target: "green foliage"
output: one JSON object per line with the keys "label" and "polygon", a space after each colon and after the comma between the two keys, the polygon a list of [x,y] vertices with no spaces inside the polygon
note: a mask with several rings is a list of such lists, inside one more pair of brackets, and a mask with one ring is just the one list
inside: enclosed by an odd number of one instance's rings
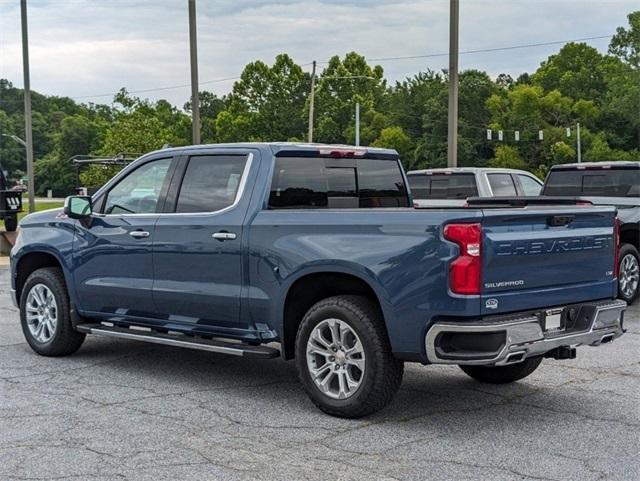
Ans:
{"label": "green foliage", "polygon": [[630,28],[619,27],[610,44],[609,51],[611,54],[615,55],[632,67],[636,69],[640,69],[640,11],[636,11],[628,14],[628,19]]}
{"label": "green foliage", "polygon": [[488,163],[490,167],[497,168],[522,169],[526,169],[527,165],[521,157],[517,149],[513,147],[505,145],[501,145],[496,148],[494,156]]}
{"label": "green foliage", "polygon": [[548,91],[556,89],[565,95],[574,99],[583,99],[592,100],[596,99],[605,91],[606,83],[603,70],[605,58],[594,48],[582,43],[575,43],[571,42],[562,47],[558,54],[552,55],[544,62],[533,76],[533,82]]}
{"label": "green foliage", "polygon": [[305,128],[306,124],[303,116],[306,97],[310,87],[310,76],[285,53],[277,56],[272,68],[260,61],[248,64],[242,72],[240,80],[235,83],[232,91],[227,100],[227,109],[216,114],[215,127],[215,138],[219,142],[265,141],[285,141],[300,134]]}
{"label": "green foliage", "polygon": [[368,65],[364,57],[354,52],[350,52],[341,60],[337,55],[331,58],[326,68],[319,77],[316,85],[315,108],[315,141],[322,142],[353,143],[355,138],[354,124],[356,103],[360,103],[361,115],[361,142],[366,145],[374,141],[379,135],[382,129],[388,126],[387,116],[381,111],[387,90],[382,67]]}
{"label": "green foliage", "polygon": [[[401,127],[395,126],[382,129],[379,136],[371,145],[374,147],[383,147],[397,150],[401,159],[411,159],[410,153],[413,151],[413,143],[411,139],[404,131]],[[409,160],[404,162],[406,168],[412,168]]]}
{"label": "green foliage", "polygon": [[84,187],[94,188],[98,188],[103,185],[120,171],[122,167],[116,166],[91,165],[80,172],[80,185]]}
{"label": "green foliage", "polygon": [[41,196],[45,196],[48,190],[52,190],[54,196],[65,196],[73,192],[75,185],[75,176],[74,172],[67,163],[61,162],[55,157],[46,157],[36,161],[34,165],[34,171],[36,191],[36,195]]}

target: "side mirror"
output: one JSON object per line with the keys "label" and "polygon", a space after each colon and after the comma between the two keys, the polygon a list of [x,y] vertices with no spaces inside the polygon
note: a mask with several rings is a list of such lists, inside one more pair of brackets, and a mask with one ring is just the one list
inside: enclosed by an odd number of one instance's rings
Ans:
{"label": "side mirror", "polygon": [[69,218],[76,219],[85,219],[91,216],[92,212],[92,204],[91,197],[85,196],[70,196],[65,199],[64,208],[64,212]]}

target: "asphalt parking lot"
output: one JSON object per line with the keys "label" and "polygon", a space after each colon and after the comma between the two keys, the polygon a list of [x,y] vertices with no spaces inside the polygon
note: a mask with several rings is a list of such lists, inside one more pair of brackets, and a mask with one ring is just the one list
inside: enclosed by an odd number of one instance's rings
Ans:
{"label": "asphalt parking lot", "polygon": [[455,367],[407,365],[402,389],[391,406],[377,415],[357,422],[332,418],[317,411],[300,388],[293,363],[281,361],[260,361],[103,338],[89,338],[77,354],[66,358],[50,359],[35,355],[24,341],[8,293],[8,271],[0,270],[0,480],[78,479],[83,480],[226,480],[415,480],[422,479],[449,480],[473,479],[492,480],[640,480],[640,306],[637,302],[627,313],[627,334],[612,344],[579,350],[576,361],[545,361],[532,376],[511,386],[486,386],[473,381]]}

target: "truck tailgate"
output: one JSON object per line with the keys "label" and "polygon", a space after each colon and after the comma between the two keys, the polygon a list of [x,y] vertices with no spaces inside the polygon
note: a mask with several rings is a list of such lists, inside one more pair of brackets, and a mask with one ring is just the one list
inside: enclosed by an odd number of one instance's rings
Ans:
{"label": "truck tailgate", "polygon": [[481,309],[483,314],[519,311],[614,297],[616,286],[614,278],[615,209],[610,207],[575,206],[567,207],[530,207],[520,209],[483,209],[482,276]]}

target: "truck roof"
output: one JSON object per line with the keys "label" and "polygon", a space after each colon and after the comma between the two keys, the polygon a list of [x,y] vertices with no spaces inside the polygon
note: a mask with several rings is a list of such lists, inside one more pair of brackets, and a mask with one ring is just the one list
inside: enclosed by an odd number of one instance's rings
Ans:
{"label": "truck roof", "polygon": [[367,153],[388,156],[398,156],[397,150],[392,149],[364,146],[357,147],[352,145],[340,144],[307,143],[303,142],[242,142],[240,143],[229,143],[209,144],[193,145],[161,149],[162,152],[173,151],[179,151],[196,148],[269,148],[274,155],[280,152],[313,152],[322,149],[349,150],[361,150]]}
{"label": "truck roof", "polygon": [[604,169],[617,167],[630,168],[634,169],[635,168],[640,169],[640,161],[606,161],[604,162],[588,162],[564,164],[560,164],[552,166],[550,170],[570,170],[604,168]]}
{"label": "truck roof", "polygon": [[447,174],[462,173],[489,173],[493,172],[512,173],[523,173],[521,172],[530,173],[524,170],[501,168],[479,167],[456,167],[454,168],[438,168],[415,170],[407,172],[407,175],[416,174],[432,174],[443,173]]}

